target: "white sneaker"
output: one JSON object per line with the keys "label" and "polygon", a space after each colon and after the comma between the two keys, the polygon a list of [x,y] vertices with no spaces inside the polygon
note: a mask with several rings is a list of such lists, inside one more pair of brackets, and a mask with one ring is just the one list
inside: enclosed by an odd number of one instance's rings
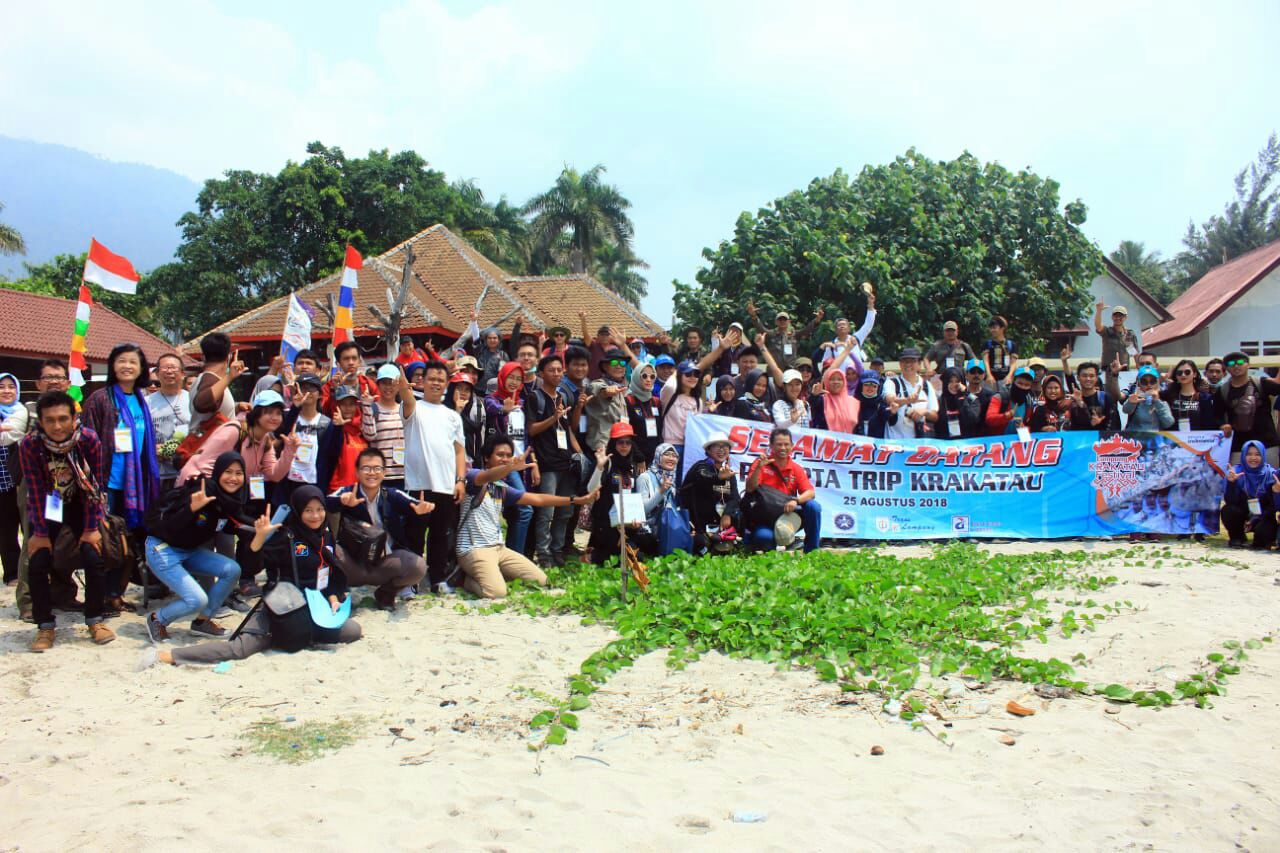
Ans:
{"label": "white sneaker", "polygon": [[446,582],[438,582],[433,588],[434,593],[439,596],[452,596],[456,594],[455,590]]}
{"label": "white sneaker", "polygon": [[416,588],[411,585],[405,587],[398,591],[397,596],[398,598],[409,599],[416,597],[417,593]]}

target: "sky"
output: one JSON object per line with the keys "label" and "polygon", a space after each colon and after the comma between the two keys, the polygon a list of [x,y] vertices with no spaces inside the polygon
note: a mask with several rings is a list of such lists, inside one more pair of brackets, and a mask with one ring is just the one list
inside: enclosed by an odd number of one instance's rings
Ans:
{"label": "sky", "polygon": [[504,195],[517,204],[550,186],[563,166],[606,165],[608,178],[632,201],[636,252],[651,264],[645,311],[662,323],[672,319],[672,278],[692,282],[704,249],[732,236],[735,220],[819,176],[889,161],[911,147],[937,160],[963,153],[1058,179],[1064,203],[1079,197],[1090,207],[1085,233],[1107,252],[1124,239],[1138,240],[1168,257],[1178,252],[1187,224],[1219,212],[1232,195],[1232,178],[1280,127],[1280,2],[1264,2],[888,3],[826,2],[443,2],[436,0],[153,2],[13,3],[0,32],[0,134],[77,147],[110,159],[160,166],[202,181],[232,168],[276,172],[315,139],[359,156],[371,149],[414,149],[451,179],[472,178],[493,202]]}

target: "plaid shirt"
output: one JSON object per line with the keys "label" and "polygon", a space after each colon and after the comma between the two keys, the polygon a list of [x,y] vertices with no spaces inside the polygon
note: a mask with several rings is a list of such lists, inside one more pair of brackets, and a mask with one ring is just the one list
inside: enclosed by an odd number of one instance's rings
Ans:
{"label": "plaid shirt", "polygon": [[[49,529],[44,514],[47,497],[54,489],[48,465],[50,455],[41,438],[36,434],[28,434],[19,444],[19,459],[24,480],[28,488],[27,510],[31,536],[49,537]],[[101,443],[96,433],[88,427],[82,427],[81,436],[73,452],[86,467],[95,485],[103,482],[102,470]],[[76,499],[84,501],[84,528],[80,533],[97,530],[102,519],[102,509],[97,501],[89,500],[82,488]]]}

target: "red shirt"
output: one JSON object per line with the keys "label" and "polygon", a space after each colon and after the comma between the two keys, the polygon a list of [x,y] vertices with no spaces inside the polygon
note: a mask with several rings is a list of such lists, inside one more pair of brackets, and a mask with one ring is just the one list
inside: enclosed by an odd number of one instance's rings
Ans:
{"label": "red shirt", "polygon": [[759,480],[759,485],[772,487],[792,496],[797,496],[814,488],[804,469],[793,460],[789,460],[780,469],[771,458],[761,473]]}

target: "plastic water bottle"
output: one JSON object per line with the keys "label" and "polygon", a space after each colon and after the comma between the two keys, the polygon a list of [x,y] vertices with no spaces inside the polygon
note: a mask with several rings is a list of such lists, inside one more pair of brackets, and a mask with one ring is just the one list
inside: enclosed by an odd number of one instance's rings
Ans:
{"label": "plastic water bottle", "polygon": [[745,810],[734,810],[731,816],[732,821],[736,823],[762,823],[768,820],[768,814],[764,812]]}

